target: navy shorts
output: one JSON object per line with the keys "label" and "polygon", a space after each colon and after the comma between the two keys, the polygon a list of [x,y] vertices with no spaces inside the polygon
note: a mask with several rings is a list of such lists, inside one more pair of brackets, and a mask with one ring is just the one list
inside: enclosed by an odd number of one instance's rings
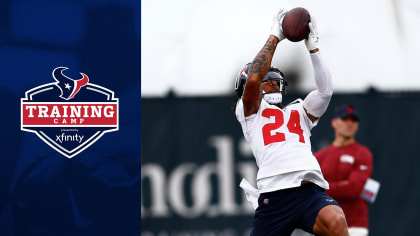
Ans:
{"label": "navy shorts", "polygon": [[339,205],[335,200],[325,193],[324,189],[312,183],[305,183],[299,187],[270,192],[261,194],[258,200],[259,205],[257,209],[256,209],[251,236],[266,236],[270,235],[283,236],[290,236],[294,229],[299,228],[311,233],[319,211],[324,207],[330,205]]}

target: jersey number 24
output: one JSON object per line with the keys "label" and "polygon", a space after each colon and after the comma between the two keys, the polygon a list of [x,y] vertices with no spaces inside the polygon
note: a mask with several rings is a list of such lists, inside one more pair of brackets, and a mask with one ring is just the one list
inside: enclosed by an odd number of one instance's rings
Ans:
{"label": "jersey number 24", "polygon": [[[262,130],[263,134],[264,144],[266,146],[272,143],[278,142],[282,142],[286,140],[284,133],[276,132],[273,136],[270,131],[280,128],[284,123],[284,116],[282,110],[268,108],[262,112],[262,116],[267,118],[274,117],[274,123],[269,123],[263,126]],[[287,127],[290,133],[294,133],[299,135],[299,142],[305,143],[304,137],[303,135],[303,131],[300,124],[300,116],[298,110],[291,110],[291,113],[289,121],[287,124]]]}

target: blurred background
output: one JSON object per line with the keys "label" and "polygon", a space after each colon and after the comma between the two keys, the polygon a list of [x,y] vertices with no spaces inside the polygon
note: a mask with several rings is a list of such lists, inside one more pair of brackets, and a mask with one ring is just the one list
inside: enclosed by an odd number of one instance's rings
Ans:
{"label": "blurred background", "polygon": [[[142,224],[142,235],[249,235],[252,225],[253,211],[238,185],[243,177],[255,183],[256,168],[254,159],[243,137],[240,126],[231,110],[236,100],[234,93],[234,79],[245,64],[251,61],[264,44],[269,34],[274,12],[279,8],[305,7],[316,18],[319,31],[321,52],[333,76],[334,94],[329,107],[316,128],[312,129],[312,147],[314,152],[330,144],[334,137],[333,130],[330,124],[334,107],[343,104],[353,104],[360,112],[360,125],[356,139],[372,151],[374,159],[374,172],[372,177],[382,183],[375,203],[369,205],[370,213],[370,235],[420,235],[416,222],[420,216],[419,191],[417,170],[420,160],[417,148],[420,143],[420,125],[418,121],[420,114],[420,75],[417,68],[420,58],[420,32],[416,29],[420,22],[420,2],[412,0],[332,1],[287,0],[281,1],[243,1],[143,0],[141,13],[142,79],[142,165],[141,172],[142,194],[141,210]],[[278,45],[272,64],[282,69],[289,81],[288,95],[285,103],[304,97],[315,87],[311,62],[303,42],[293,43],[285,40]]]}
{"label": "blurred background", "polygon": [[[0,91],[2,131],[0,138],[0,235],[43,235],[47,236],[66,235],[140,235],[141,218],[140,213],[140,104],[141,100],[140,63],[140,2],[132,0],[1,0],[0,4]],[[51,75],[54,68],[60,66],[69,67],[65,74],[72,78],[80,78],[80,71],[89,76],[90,82],[114,91],[115,97],[119,99],[119,130],[105,135],[84,151],[70,159],[55,151],[34,134],[20,130],[20,99],[25,96],[25,91],[41,85],[54,82]]]}

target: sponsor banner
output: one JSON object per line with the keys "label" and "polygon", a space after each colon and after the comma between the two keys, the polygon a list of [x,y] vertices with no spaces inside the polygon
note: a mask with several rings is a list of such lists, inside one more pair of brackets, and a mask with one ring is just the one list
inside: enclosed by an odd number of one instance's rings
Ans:
{"label": "sponsor banner", "polygon": [[[218,97],[196,97],[182,98],[170,96],[166,98],[142,98],[142,165],[141,172],[142,194],[141,209],[142,235],[156,236],[197,235],[250,235],[254,213],[239,185],[243,177],[255,186],[256,164],[248,145],[244,140],[241,128],[231,109],[235,101],[234,96]],[[375,235],[400,235],[419,231],[412,227],[407,229],[406,224],[399,224],[392,233],[382,229],[381,225],[395,225],[391,212],[403,211],[406,215],[405,220],[416,219],[410,209],[417,204],[414,197],[393,207],[388,204],[395,198],[397,189],[391,186],[404,186],[414,167],[416,153],[411,151],[401,155],[401,147],[414,146],[420,137],[411,127],[416,127],[417,121],[401,115],[408,111],[412,112],[409,117],[417,117],[418,110],[412,108],[420,104],[420,96],[416,94],[393,96],[375,94],[335,94],[328,109],[312,132],[311,140],[313,152],[319,150],[332,142],[334,135],[331,125],[334,107],[348,103],[351,96],[351,103],[358,108],[361,120],[357,138],[360,143],[369,147],[373,154],[374,162],[374,179],[380,181],[383,186],[381,193],[374,203],[369,205],[370,213],[370,232]],[[397,119],[393,123],[411,123],[403,128],[399,126],[389,126],[389,122],[375,118],[392,116]],[[295,95],[289,93],[284,102],[290,102],[299,97],[302,98],[307,94]],[[408,196],[416,196],[420,191],[415,188],[409,188]],[[407,139],[393,139],[397,130],[399,133],[398,137],[407,137]],[[353,158],[343,157],[342,161],[351,162]],[[398,163],[400,168],[395,168],[388,163]],[[391,132],[392,136],[382,134],[386,130]],[[389,107],[394,107],[393,113],[389,113]],[[369,196],[374,191],[367,189]]]}
{"label": "sponsor banner", "polygon": [[241,133],[240,124],[236,124],[234,114],[229,110],[232,103],[230,99],[225,99],[223,103],[218,103],[216,98],[209,103],[217,106],[210,110],[208,104],[203,106],[203,101],[191,99],[145,99],[142,104],[142,160],[141,174],[142,192],[141,209],[142,235],[224,235],[229,236],[234,235],[241,236],[249,235],[251,230],[254,211],[239,186],[241,179],[246,178],[250,183],[255,185],[256,172],[257,168],[249,146],[245,141]]}

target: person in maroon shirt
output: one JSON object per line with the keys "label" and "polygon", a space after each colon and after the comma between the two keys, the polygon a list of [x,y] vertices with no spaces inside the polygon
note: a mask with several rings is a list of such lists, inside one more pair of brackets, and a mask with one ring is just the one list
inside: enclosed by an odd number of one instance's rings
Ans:
{"label": "person in maroon shirt", "polygon": [[358,113],[353,106],[347,105],[336,108],[331,124],[335,131],[335,138],[331,145],[319,151],[314,154],[319,162],[324,178],[329,182],[330,189],[325,192],[332,197],[341,205],[346,217],[349,230],[350,236],[368,235],[368,229],[369,225],[367,201],[361,196],[366,181],[371,177],[373,170],[373,161],[371,152],[364,146],[360,144],[354,139],[359,125],[359,117]]}

